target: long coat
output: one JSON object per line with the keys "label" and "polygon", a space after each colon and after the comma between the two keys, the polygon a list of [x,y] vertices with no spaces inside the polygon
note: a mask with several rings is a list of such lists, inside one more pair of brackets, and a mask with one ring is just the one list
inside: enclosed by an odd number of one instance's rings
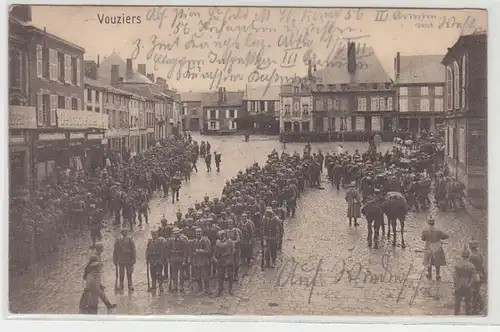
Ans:
{"label": "long coat", "polygon": [[360,193],[356,190],[356,189],[352,188],[346,192],[345,199],[347,203],[347,217],[350,218],[359,218],[361,215],[361,201],[362,201]]}
{"label": "long coat", "polygon": [[101,291],[100,264],[99,262],[92,262],[94,263],[87,265],[84,278],[85,282],[85,287],[82,295],[80,301],[79,309],[81,314],[96,314],[96,312],[99,301]]}
{"label": "long coat", "polygon": [[449,237],[446,233],[433,227],[430,227],[422,232],[422,239],[425,243],[423,265],[428,267],[431,266],[442,266],[447,265],[444,251],[442,247],[442,241]]}

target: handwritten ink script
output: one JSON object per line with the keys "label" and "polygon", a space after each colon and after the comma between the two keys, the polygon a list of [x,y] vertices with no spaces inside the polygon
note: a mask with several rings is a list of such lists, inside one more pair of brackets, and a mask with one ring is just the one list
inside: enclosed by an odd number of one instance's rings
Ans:
{"label": "handwritten ink script", "polygon": [[357,70],[367,70],[370,65],[369,57],[373,55],[374,49],[383,45],[384,41],[396,37],[387,35],[387,31],[416,34],[419,29],[432,28],[438,31],[454,31],[457,35],[467,30],[479,31],[483,29],[474,16],[452,15],[455,11],[408,9],[322,8],[291,8],[199,7],[150,7],[141,12],[142,21],[148,32],[139,34],[129,46],[132,58],[152,64],[155,71],[168,80],[198,83],[211,90],[224,86],[267,85],[298,84],[308,79],[309,73],[326,68],[347,68],[347,42],[355,43]]}
{"label": "handwritten ink script", "polygon": [[[407,290],[413,290],[408,303],[412,305],[419,292],[421,282],[424,275],[424,270],[418,271],[416,267],[410,265],[407,270],[400,274],[393,272],[390,265],[390,257],[386,253],[382,258],[381,262],[382,272],[376,272],[365,267],[359,262],[349,264],[344,260],[339,260],[334,263],[332,268],[326,268],[325,258],[305,262],[301,262],[292,257],[286,258],[280,267],[276,282],[277,286],[282,287],[288,286],[295,287],[304,287],[309,290],[308,303],[309,305],[312,301],[315,289],[328,287],[343,283],[352,284],[357,283],[382,286],[385,284],[394,284],[399,285],[399,289],[396,299],[396,303],[404,299]],[[419,272],[420,278],[411,280],[410,275],[415,272]]]}

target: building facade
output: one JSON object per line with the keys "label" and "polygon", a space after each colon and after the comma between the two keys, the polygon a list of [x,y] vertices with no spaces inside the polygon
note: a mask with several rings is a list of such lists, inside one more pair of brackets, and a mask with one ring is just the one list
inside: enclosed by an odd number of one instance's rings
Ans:
{"label": "building facade", "polygon": [[181,120],[183,128],[189,131],[200,131],[203,127],[203,116],[202,97],[202,93],[196,92],[188,92],[184,93],[181,93],[181,101],[182,105],[181,114]]}
{"label": "building facade", "polygon": [[244,91],[228,92],[223,86],[216,92],[202,94],[203,120],[203,133],[210,134],[226,134],[238,132],[238,119],[245,117],[245,109],[243,106]]}
{"label": "building facade", "polygon": [[394,60],[394,71],[398,116],[398,122],[397,126],[401,131],[413,133],[424,130],[434,132],[444,124],[444,92],[445,68],[441,63],[444,56],[438,55],[400,56],[398,52]]}
{"label": "building facade", "polygon": [[279,108],[280,114],[280,133],[299,132],[311,132],[312,112],[312,98],[310,86],[309,84],[304,85],[301,84],[297,85],[281,85]]}
{"label": "building facade", "polygon": [[252,131],[260,133],[279,133],[279,120],[280,98],[281,86],[271,86],[255,87],[247,86],[243,103],[247,114],[251,122],[250,126]]}
{"label": "building facade", "polygon": [[446,160],[452,175],[465,185],[468,196],[478,204],[486,207],[487,193],[487,99],[487,38],[486,34],[460,36],[456,43],[449,49],[442,62],[446,69],[445,92],[446,121],[445,136],[446,147],[445,152]]}
{"label": "building facade", "polygon": [[29,21],[31,14],[16,18],[16,12],[12,9],[10,16],[13,38],[18,40],[9,50],[11,71],[11,95],[10,100],[13,105],[9,110],[9,133],[13,142],[24,145],[25,151],[13,151],[12,158],[25,173],[23,178],[18,174],[13,174],[30,187],[36,186],[50,176],[57,167],[79,170],[90,165],[89,152],[101,147],[104,131],[108,126],[107,116],[100,113],[85,111],[84,106],[84,76],[83,57],[85,50],[79,46],[31,25]]}

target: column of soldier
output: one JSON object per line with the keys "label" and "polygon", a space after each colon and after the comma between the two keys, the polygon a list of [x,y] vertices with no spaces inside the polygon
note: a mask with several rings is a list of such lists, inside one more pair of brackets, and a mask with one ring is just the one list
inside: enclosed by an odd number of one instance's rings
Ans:
{"label": "column of soldier", "polygon": [[[161,219],[161,227],[157,230],[152,231],[152,237],[148,242],[146,251],[148,290],[163,292],[167,282],[169,292],[184,292],[187,281],[194,281],[197,291],[211,294],[211,279],[217,279],[217,296],[222,295],[226,281],[229,295],[233,293],[233,283],[239,279],[240,267],[250,268],[257,253],[261,253],[261,268],[270,268],[275,267],[278,251],[281,250],[284,231],[283,221],[288,217],[294,217],[297,199],[307,186],[316,186],[319,182],[319,175],[322,163],[317,156],[311,156],[309,149],[303,156],[282,154],[280,158],[277,152],[273,151],[268,157],[266,164],[261,167],[256,163],[227,182],[220,199],[205,196],[203,202],[197,203],[184,215],[179,211],[177,215],[177,221],[170,225],[166,219]],[[123,238],[116,241],[114,253],[114,260],[120,271],[118,290],[123,289],[125,268],[135,259],[135,247],[131,238],[127,237],[127,230],[122,230]],[[131,268],[128,275],[128,287],[133,290]]]}

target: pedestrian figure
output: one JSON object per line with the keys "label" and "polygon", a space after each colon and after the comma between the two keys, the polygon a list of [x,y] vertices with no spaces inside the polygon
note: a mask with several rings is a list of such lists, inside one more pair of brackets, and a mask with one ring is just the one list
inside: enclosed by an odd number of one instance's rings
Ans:
{"label": "pedestrian figure", "polygon": [[478,249],[479,245],[478,241],[473,240],[469,243],[470,253],[469,260],[474,266],[478,275],[478,277],[472,284],[471,304],[472,308],[472,314],[479,314],[483,311],[484,305],[483,300],[481,294],[481,284],[485,282],[486,277],[486,273],[484,263],[484,257],[480,254]]}
{"label": "pedestrian figure", "polygon": [[433,218],[429,218],[427,222],[429,226],[428,229],[424,230],[421,237],[425,244],[424,254],[423,265],[426,266],[428,271],[427,276],[428,280],[432,280],[432,266],[434,266],[436,271],[436,280],[439,281],[441,280],[440,271],[440,267],[446,265],[446,260],[444,251],[442,247],[442,241],[450,237],[447,234],[440,230],[435,227],[435,221]]}
{"label": "pedestrian figure", "polygon": [[196,282],[198,286],[198,292],[202,292],[204,290],[206,294],[211,294],[210,289],[210,268],[212,251],[211,250],[211,245],[210,241],[208,237],[204,236],[201,228],[197,227],[195,230],[195,238],[192,243],[192,253],[191,262],[193,271],[193,278]]}
{"label": "pedestrian figure", "polygon": [[361,217],[361,203],[362,199],[360,194],[356,188],[355,182],[351,182],[348,190],[345,195],[345,199],[347,203],[347,216],[349,220],[349,226],[353,225],[352,224],[352,219],[354,219],[354,226],[358,228],[357,218]]}
{"label": "pedestrian figure", "polygon": [[221,154],[216,152],[215,150],[214,152],[214,158],[217,172],[220,172]]}
{"label": "pedestrian figure", "polygon": [[471,315],[472,311],[471,301],[472,289],[472,285],[478,281],[479,279],[477,272],[473,264],[469,260],[470,253],[465,246],[461,256],[461,260],[458,261],[455,266],[454,277],[454,292],[455,298],[454,311],[454,315],[460,315],[460,310],[462,301],[466,302],[465,303],[465,311],[466,315]]}
{"label": "pedestrian figure", "polygon": [[227,238],[224,230],[218,231],[218,240],[217,240],[214,252],[214,262],[216,263],[218,271],[218,291],[217,296],[221,296],[224,288],[224,281],[227,280],[228,284],[228,293],[232,295],[233,282],[234,270],[234,244],[232,240]]}
{"label": "pedestrian figure", "polygon": [[124,277],[126,272],[127,277],[128,289],[132,292],[134,289],[132,279],[133,267],[136,262],[136,248],[135,243],[132,238],[128,234],[128,229],[122,229],[121,232],[122,237],[116,240],[115,242],[113,254],[113,260],[114,264],[118,266],[119,270],[119,285],[118,290],[124,290]]}
{"label": "pedestrian figure", "polygon": [[146,273],[150,272],[151,280],[151,288],[147,291],[156,291],[157,285],[158,283],[159,291],[163,293],[163,267],[164,257],[166,253],[166,246],[164,242],[158,238],[158,231],[151,231],[152,238],[148,240],[146,251],[146,262],[149,269]]}
{"label": "pedestrian figure", "polygon": [[172,196],[172,204],[176,203],[175,202],[175,201],[179,202],[179,195],[182,181],[180,171],[173,176],[171,180]]}
{"label": "pedestrian figure", "polygon": [[101,209],[96,209],[96,205],[91,203],[90,208],[94,210],[90,217],[90,235],[92,243],[90,247],[94,248],[96,244],[96,241],[101,241],[102,239],[101,231],[103,227],[103,210]]}
{"label": "pedestrian figure", "polygon": [[184,292],[184,285],[185,275],[184,266],[188,263],[189,257],[189,243],[188,238],[181,234],[181,230],[176,227],[173,230],[173,236],[167,240],[167,253],[170,265],[170,275],[172,286],[171,291],[175,292],[180,291],[181,293]]}
{"label": "pedestrian figure", "polygon": [[208,153],[205,158],[206,168],[207,168],[207,172],[210,172],[211,170],[211,156],[212,158],[211,154]]}

